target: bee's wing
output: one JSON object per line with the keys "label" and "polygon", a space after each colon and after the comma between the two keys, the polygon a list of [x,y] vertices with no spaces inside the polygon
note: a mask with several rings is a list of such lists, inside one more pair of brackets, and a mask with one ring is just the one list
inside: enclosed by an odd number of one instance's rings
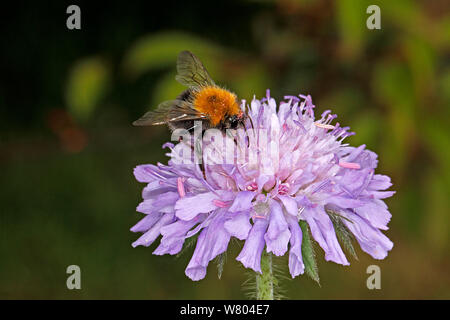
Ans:
{"label": "bee's wing", "polygon": [[195,88],[207,86],[214,86],[215,84],[206,69],[201,62],[195,55],[188,51],[183,51],[178,55],[177,66],[177,73],[176,80],[180,83],[186,86],[191,88]]}
{"label": "bee's wing", "polygon": [[203,120],[207,116],[201,113],[200,113],[193,108],[189,102],[177,99],[163,102],[159,105],[156,110],[147,112],[147,113],[137,120],[133,122],[133,126],[138,126],[161,125],[170,122],[182,121],[189,120]]}
{"label": "bee's wing", "polygon": [[174,106],[170,110],[168,114],[168,122],[172,122],[190,120],[202,120],[208,117],[206,115],[194,109],[192,103],[182,100],[176,99]]}

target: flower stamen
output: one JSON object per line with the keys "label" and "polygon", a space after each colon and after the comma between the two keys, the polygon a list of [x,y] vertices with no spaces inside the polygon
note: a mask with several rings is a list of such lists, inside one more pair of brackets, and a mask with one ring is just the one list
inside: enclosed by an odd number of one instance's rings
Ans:
{"label": "flower stamen", "polygon": [[224,208],[228,207],[229,203],[230,202],[225,202],[218,199],[215,199],[212,201],[215,206],[220,208]]}
{"label": "flower stamen", "polygon": [[314,125],[320,128],[327,129],[327,130],[331,130],[335,128],[335,126],[327,124],[320,123],[316,122],[314,122]]}
{"label": "flower stamen", "polygon": [[266,216],[257,215],[253,215],[252,218],[255,219],[266,219]]}
{"label": "flower stamen", "polygon": [[177,187],[180,198],[183,198],[186,194],[184,186],[184,178],[180,177],[178,177],[177,180]]}
{"label": "flower stamen", "polygon": [[249,191],[256,191],[258,188],[258,186],[256,182],[253,182],[245,188]]}
{"label": "flower stamen", "polygon": [[342,160],[339,160],[339,166],[344,168],[353,169],[360,169],[361,167],[358,163],[346,162]]}
{"label": "flower stamen", "polygon": [[278,190],[278,194],[282,195],[286,195],[288,193],[289,189],[289,185],[287,184],[281,184],[280,186],[279,184]]}

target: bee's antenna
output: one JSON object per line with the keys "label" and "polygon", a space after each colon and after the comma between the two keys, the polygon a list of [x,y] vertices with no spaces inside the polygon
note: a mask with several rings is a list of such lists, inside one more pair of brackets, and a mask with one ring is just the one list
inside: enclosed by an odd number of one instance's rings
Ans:
{"label": "bee's antenna", "polygon": [[255,127],[251,117],[248,117],[251,123],[252,129],[255,129]]}
{"label": "bee's antenna", "polygon": [[[244,106],[246,114],[249,114],[249,105],[245,103],[245,101],[246,100],[242,100],[245,104],[245,108]],[[251,123],[252,129],[255,129],[254,124],[251,117],[248,117]]]}

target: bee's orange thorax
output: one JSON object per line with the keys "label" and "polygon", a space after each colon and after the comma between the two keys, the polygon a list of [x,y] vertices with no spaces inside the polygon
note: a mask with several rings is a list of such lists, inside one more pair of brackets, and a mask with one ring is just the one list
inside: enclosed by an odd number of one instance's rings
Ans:
{"label": "bee's orange thorax", "polygon": [[193,104],[197,111],[205,114],[209,117],[211,125],[216,126],[223,120],[225,120],[225,116],[229,116],[238,114],[241,111],[237,103],[236,95],[224,89],[217,87],[210,86],[202,89],[195,94]]}

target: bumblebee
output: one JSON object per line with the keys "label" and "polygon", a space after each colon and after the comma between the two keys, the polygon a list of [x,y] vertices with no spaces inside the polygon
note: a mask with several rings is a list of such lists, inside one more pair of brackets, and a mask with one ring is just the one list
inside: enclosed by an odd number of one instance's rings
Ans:
{"label": "bumblebee", "polygon": [[177,75],[175,79],[180,83],[189,88],[184,91],[174,100],[162,102],[154,111],[149,111],[140,118],[132,123],[136,126],[160,125],[167,124],[172,131],[178,128],[190,129],[194,128],[194,121],[202,121],[202,129],[215,128],[225,130],[230,128],[234,129],[244,122],[245,118],[244,114],[240,108],[235,94],[216,85],[201,62],[195,55],[188,51],[183,51],[178,55],[177,64]]}

